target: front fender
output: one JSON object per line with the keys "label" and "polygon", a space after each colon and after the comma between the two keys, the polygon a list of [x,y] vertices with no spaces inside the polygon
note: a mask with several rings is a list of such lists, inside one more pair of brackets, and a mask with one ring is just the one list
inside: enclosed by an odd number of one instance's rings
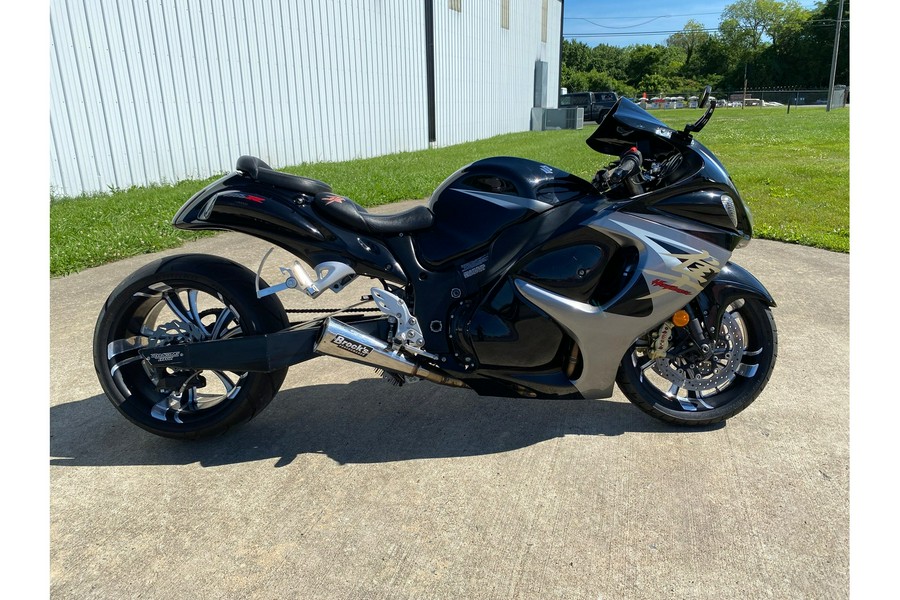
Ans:
{"label": "front fender", "polygon": [[732,262],[728,262],[710,283],[704,291],[717,304],[723,308],[735,300],[749,296],[754,297],[771,307],[776,307],[776,302],[770,293],[757,278],[744,268]]}
{"label": "front fender", "polygon": [[753,298],[771,307],[775,307],[776,303],[769,291],[746,269],[729,261],[725,266],[702,292],[697,299],[706,316],[704,320],[707,327],[714,331],[719,330],[725,310],[729,305],[739,299]]}

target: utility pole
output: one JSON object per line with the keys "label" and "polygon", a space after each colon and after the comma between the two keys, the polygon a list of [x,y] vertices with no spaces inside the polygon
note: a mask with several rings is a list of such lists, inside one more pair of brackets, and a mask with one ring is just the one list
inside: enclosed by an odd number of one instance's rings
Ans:
{"label": "utility pole", "polygon": [[745,60],[744,80],[743,93],[743,99],[741,107],[742,111],[746,105],[747,97],[747,87],[748,83],[747,74],[747,60]]}
{"label": "utility pole", "polygon": [[832,62],[830,74],[828,98],[826,106],[826,112],[830,111],[832,106],[832,99],[834,90],[840,35],[844,3],[844,0],[840,0],[836,26],[835,38]]}

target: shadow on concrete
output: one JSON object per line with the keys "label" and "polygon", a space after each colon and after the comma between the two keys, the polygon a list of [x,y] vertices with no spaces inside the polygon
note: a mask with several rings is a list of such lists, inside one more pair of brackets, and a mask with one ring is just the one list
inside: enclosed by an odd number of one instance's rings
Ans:
{"label": "shadow on concrete", "polygon": [[322,453],[339,463],[375,463],[430,458],[470,456],[507,452],[565,435],[614,436],[629,432],[671,432],[681,434],[714,430],[724,425],[693,429],[670,426],[647,415],[627,402],[592,400],[546,400],[479,397],[472,392],[421,383],[395,388],[379,379],[364,379],[345,384],[318,385],[281,391],[268,408],[255,419],[216,438],[197,441],[178,441],[157,437],[131,424],[119,414],[104,395],[51,407],[50,436],[51,466],[183,465],[197,463],[204,467],[277,459],[275,467],[289,465],[299,454]]}

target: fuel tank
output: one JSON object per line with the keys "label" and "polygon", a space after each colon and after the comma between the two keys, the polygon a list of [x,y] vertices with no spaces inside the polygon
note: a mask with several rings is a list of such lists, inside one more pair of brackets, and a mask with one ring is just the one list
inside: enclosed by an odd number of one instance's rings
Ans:
{"label": "fuel tank", "polygon": [[512,157],[495,157],[474,162],[451,175],[433,194],[428,206],[435,215],[434,227],[415,236],[417,253],[424,264],[433,269],[441,269],[475,254],[489,245],[503,230],[541,214],[561,204],[597,193],[589,183],[564,171],[536,161]]}

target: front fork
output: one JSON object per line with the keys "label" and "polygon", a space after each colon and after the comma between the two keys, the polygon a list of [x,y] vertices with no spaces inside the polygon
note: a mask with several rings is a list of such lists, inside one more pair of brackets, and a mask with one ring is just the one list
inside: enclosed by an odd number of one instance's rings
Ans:
{"label": "front fork", "polygon": [[684,308],[690,318],[687,326],[687,330],[702,359],[705,360],[711,357],[716,345],[722,312],[713,309],[705,295],[701,293]]}
{"label": "front fork", "polygon": [[[698,354],[703,361],[709,359],[714,351],[719,328],[722,312],[716,309],[708,297],[702,293],[662,323],[658,329],[651,336],[650,357],[656,359],[671,356],[672,342],[677,341],[673,354],[680,355],[690,351]],[[688,335],[677,335],[679,331],[683,331]]]}

